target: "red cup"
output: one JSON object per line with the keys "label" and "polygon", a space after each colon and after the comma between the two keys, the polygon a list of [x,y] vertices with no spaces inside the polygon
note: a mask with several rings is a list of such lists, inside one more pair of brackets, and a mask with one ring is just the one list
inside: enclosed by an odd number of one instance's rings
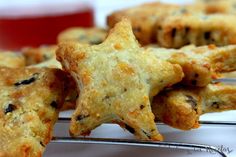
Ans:
{"label": "red cup", "polygon": [[25,46],[37,46],[45,44],[56,44],[56,41],[58,33],[69,27],[81,26],[79,27],[90,27],[94,25],[94,21],[93,8],[89,3],[83,2],[73,1],[69,3],[66,1],[57,0],[49,3],[45,0],[39,2],[41,3],[34,4],[30,4],[14,6],[5,6],[4,8],[0,8],[0,49],[11,50],[18,50]]}

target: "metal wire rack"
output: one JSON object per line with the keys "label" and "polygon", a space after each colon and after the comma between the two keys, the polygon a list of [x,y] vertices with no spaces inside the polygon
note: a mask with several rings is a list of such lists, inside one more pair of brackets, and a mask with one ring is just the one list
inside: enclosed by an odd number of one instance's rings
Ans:
{"label": "metal wire rack", "polygon": [[[173,149],[188,150],[192,151],[197,150],[205,151],[205,152],[209,151],[209,150],[222,157],[227,157],[227,155],[226,154],[215,147],[210,145],[206,145],[193,143],[175,142],[168,141],[162,142],[149,141],[145,141],[130,139],[125,139],[105,138],[93,138],[79,137],[73,138],[75,137],[68,137],[54,136],[51,142],[54,143],[64,143],[85,144],[92,144],[113,145],[117,145],[132,146],[145,147],[162,148]],[[236,126],[236,122],[232,121],[200,121],[200,124],[205,125],[219,125],[232,126]],[[58,123],[68,123],[70,120],[70,118],[59,118]],[[157,122],[157,125],[166,125],[160,122]]]}
{"label": "metal wire rack", "polygon": [[[79,137],[73,138],[75,137],[70,137],[54,136],[51,142],[54,143],[64,143],[85,144],[92,144],[113,145],[118,145],[131,146],[146,147],[161,148],[187,150],[193,151],[195,150],[199,150],[207,152],[209,150],[217,154],[222,157],[227,157],[227,156],[224,152],[220,151],[217,147],[209,145],[199,144],[194,143],[176,142],[166,141],[162,142],[150,141],[146,141],[130,139],[125,139],[105,138],[93,138]],[[202,125],[213,125],[236,126],[236,121],[200,121],[201,126]],[[214,80],[214,82],[223,82],[229,84],[236,84],[236,78],[224,78],[220,79]],[[70,119],[71,118],[59,118],[58,123],[69,123]],[[161,122],[157,122],[157,125],[166,125]]]}

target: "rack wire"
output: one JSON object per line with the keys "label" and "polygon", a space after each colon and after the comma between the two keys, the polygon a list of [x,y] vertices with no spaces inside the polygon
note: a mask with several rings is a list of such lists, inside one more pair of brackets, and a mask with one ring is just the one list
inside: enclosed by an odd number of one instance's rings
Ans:
{"label": "rack wire", "polygon": [[[105,138],[97,138],[79,137],[73,138],[75,137],[70,137],[54,136],[51,142],[54,143],[63,143],[84,144],[92,144],[113,145],[134,146],[142,147],[163,148],[171,149],[188,150],[194,151],[197,150],[205,151],[206,152],[211,151],[217,154],[222,157],[227,157],[227,156],[224,152],[220,151],[217,147],[209,145],[199,144],[194,143],[178,142],[166,141],[162,142],[158,141],[146,141],[130,139],[125,139]],[[236,126],[236,121],[200,121],[199,123],[202,125],[213,125]],[[215,80],[214,79],[213,83],[219,82],[223,82],[229,84],[236,84],[236,78],[223,78]],[[58,123],[69,123],[70,119],[71,118],[65,118],[61,117],[60,119],[59,117]],[[165,124],[161,122],[157,122],[157,125],[165,125]]]}
{"label": "rack wire", "polygon": [[[194,151],[197,150],[205,151],[206,152],[210,151],[215,153],[222,157],[227,157],[227,155],[223,152],[218,149],[215,146],[200,144],[193,143],[177,142],[166,141],[162,142],[150,141],[146,141],[130,139],[125,139],[105,138],[97,138],[79,137],[73,138],[75,137],[68,137],[54,136],[51,142],[54,143],[63,143],[84,144],[92,144],[113,145],[133,146],[142,147],[163,148],[171,149],[188,150]],[[200,121],[200,124],[205,125],[219,125],[232,126],[236,126],[236,122],[234,121]],[[68,123],[70,120],[70,118],[59,118],[58,123]],[[157,125],[166,125],[161,122],[157,122]]]}

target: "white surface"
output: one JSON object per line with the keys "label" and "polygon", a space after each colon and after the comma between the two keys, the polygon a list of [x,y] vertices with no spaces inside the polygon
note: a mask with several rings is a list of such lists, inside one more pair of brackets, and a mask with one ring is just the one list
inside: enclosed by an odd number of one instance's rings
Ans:
{"label": "white surface", "polygon": [[[94,157],[92,156],[101,157],[128,157],[132,156],[139,157],[155,157],[200,157],[205,157],[218,156],[210,152],[204,153],[198,150],[194,151],[185,151],[187,150],[180,151],[169,149],[142,148],[138,147],[118,146],[98,145],[65,144],[49,144],[45,153],[43,157]],[[190,131],[181,131],[162,125],[163,126],[158,126],[159,130],[164,136],[166,141],[186,142],[193,143],[209,144],[217,147],[224,152],[230,157],[236,157],[236,127],[216,126],[209,126],[203,125],[198,129]],[[105,19],[106,15],[115,9],[119,9],[125,6],[125,7],[144,2],[144,0],[123,0],[117,1],[103,0],[99,0],[95,2],[96,14],[96,21],[97,25],[101,26],[105,26]],[[92,137],[115,138],[133,138],[133,136],[116,125],[104,124],[92,132]],[[230,112],[219,113],[207,114],[201,117],[202,120],[208,120],[231,121],[236,121],[236,111],[228,111]],[[63,135],[68,134],[68,125],[61,125],[56,125],[56,135]],[[67,118],[70,114],[70,112],[65,112],[60,115]],[[172,2],[182,2],[180,3],[191,2],[187,0],[183,1],[176,1],[172,0]],[[154,0],[147,0],[152,1]]]}
{"label": "white surface", "polygon": [[0,17],[13,18],[17,18],[35,16],[53,15],[68,14],[75,12],[82,11],[88,7],[93,5],[91,0],[40,0],[9,0],[11,1],[4,0],[0,0]]}

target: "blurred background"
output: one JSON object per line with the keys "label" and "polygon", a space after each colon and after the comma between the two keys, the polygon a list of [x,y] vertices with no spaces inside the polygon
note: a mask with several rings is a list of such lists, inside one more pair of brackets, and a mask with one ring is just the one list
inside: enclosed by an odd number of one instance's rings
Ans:
{"label": "blurred background", "polygon": [[[5,50],[18,50],[25,46],[35,46],[51,44],[55,44],[58,33],[67,28],[76,26],[85,27],[99,26],[100,27],[106,27],[106,16],[113,11],[127,7],[133,6],[145,2],[158,1],[156,0],[121,0],[117,1],[101,0],[19,0],[0,0],[0,49]],[[164,1],[166,2],[177,3],[191,3],[191,0],[183,0],[179,1],[175,0]]]}

